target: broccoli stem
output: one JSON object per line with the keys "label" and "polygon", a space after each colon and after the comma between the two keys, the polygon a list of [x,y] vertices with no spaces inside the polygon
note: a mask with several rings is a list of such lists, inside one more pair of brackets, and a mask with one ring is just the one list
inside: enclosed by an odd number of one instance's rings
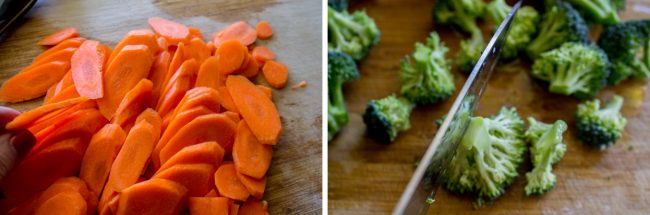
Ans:
{"label": "broccoli stem", "polygon": [[[556,46],[560,38],[565,36],[557,33],[558,32],[562,32],[562,30],[565,20],[559,19],[554,19],[552,20],[546,20],[542,22],[541,30],[537,38],[532,41],[529,45],[527,49],[527,54],[533,59],[537,58],[540,54]],[[560,18],[557,16],[553,18]]]}
{"label": "broccoli stem", "polygon": [[578,5],[582,8],[588,11],[589,14],[594,15],[597,20],[610,20],[617,24],[620,20],[615,9],[611,6],[609,0],[573,0],[572,2]]}
{"label": "broccoli stem", "polygon": [[616,95],[615,96],[614,95],[608,104],[602,109],[597,112],[597,116],[598,115],[604,119],[614,121],[617,117],[618,119],[618,115],[622,107],[624,99],[620,96]]}

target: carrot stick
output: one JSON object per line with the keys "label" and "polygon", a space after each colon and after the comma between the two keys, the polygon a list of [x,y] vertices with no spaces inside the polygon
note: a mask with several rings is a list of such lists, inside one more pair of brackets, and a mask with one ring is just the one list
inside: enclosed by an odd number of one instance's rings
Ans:
{"label": "carrot stick", "polygon": [[183,41],[187,41],[190,37],[190,32],[187,26],[163,18],[157,17],[152,17],[148,19],[148,23],[157,34],[166,38],[170,43],[175,44]]}
{"label": "carrot stick", "polygon": [[163,165],[158,169],[158,173],[176,165],[187,164],[195,164],[200,163],[209,164],[216,168],[220,165],[226,152],[217,142],[211,141],[185,147],[175,154]]}
{"label": "carrot stick", "polygon": [[85,200],[81,194],[74,192],[63,192],[58,194],[47,200],[40,205],[36,209],[34,215],[83,215],[87,214],[88,206]]}
{"label": "carrot stick", "polygon": [[201,65],[197,77],[196,87],[209,87],[215,89],[221,86],[225,86],[225,75],[219,73],[218,66],[219,61],[218,57],[213,56],[207,58]]}
{"label": "carrot stick", "polygon": [[127,45],[117,54],[115,58],[108,66],[106,70],[103,74],[104,82],[104,96],[100,99],[97,100],[99,109],[107,119],[112,119],[124,95],[142,79],[147,77],[151,66],[153,62],[153,55],[145,45]]}
{"label": "carrot stick", "polygon": [[63,62],[69,62],[71,58],[74,53],[79,48],[75,47],[71,47],[63,49],[51,53],[35,60],[30,66],[26,68],[26,70],[38,65],[50,62],[60,61]]}
{"label": "carrot stick", "polygon": [[160,152],[166,145],[169,141],[176,133],[180,129],[194,119],[200,116],[206,115],[214,112],[210,110],[205,107],[201,106],[202,107],[197,107],[190,110],[178,113],[178,115],[170,121],[169,125],[166,128],[156,146],[152,155],[152,163],[156,169],[160,167]]}
{"label": "carrot stick", "polygon": [[86,38],[77,37],[75,38],[67,39],[56,45],[48,49],[37,56],[32,62],[33,63],[38,61],[45,57],[50,55],[58,51],[69,48],[76,48],[80,47],[80,46],[85,39]]}
{"label": "carrot stick", "polygon": [[229,215],[229,199],[224,197],[191,197],[189,200],[189,208],[190,214],[195,215]]}
{"label": "carrot stick", "polygon": [[[257,33],[255,29],[243,21],[239,21],[232,24],[223,30],[223,32],[220,37],[221,41],[233,40],[237,40],[246,46],[254,43],[257,37]],[[215,44],[217,47],[221,47],[216,41]]]}
{"label": "carrot stick", "polygon": [[77,30],[74,28],[68,27],[70,28],[65,28],[51,34],[47,36],[38,42],[38,45],[47,46],[51,46],[56,45],[67,39],[71,38],[76,37],[79,35]]}
{"label": "carrot stick", "polygon": [[286,85],[288,78],[288,71],[287,66],[283,64],[272,60],[270,60],[266,62],[265,63],[262,70],[265,80],[273,87],[278,89],[282,88]]}
{"label": "carrot stick", "polygon": [[19,102],[33,99],[45,95],[49,87],[59,81],[65,74],[68,70],[70,64],[66,62],[51,62],[33,67],[16,75],[5,81],[0,89],[0,100],[8,102]]}
{"label": "carrot stick", "polygon": [[227,40],[222,43],[217,49],[214,54],[217,58],[217,71],[221,74],[227,75],[232,73],[241,68],[244,61],[247,53],[247,49],[244,44],[237,40]]}
{"label": "carrot stick", "polygon": [[153,178],[158,178],[165,179],[173,181],[182,185],[188,189],[188,195],[192,197],[201,197],[205,195],[210,191],[212,187],[211,182],[213,182],[214,178],[215,167],[209,164],[200,164],[180,164],[174,165],[166,169],[155,174]]}
{"label": "carrot stick", "polygon": [[246,78],[241,76],[229,76],[226,83],[227,88],[239,112],[250,127],[252,132],[262,144],[277,144],[278,139],[282,129],[280,118],[274,103],[258,88]]}
{"label": "carrot stick", "polygon": [[28,127],[34,122],[43,116],[54,111],[69,107],[73,105],[88,101],[88,98],[84,97],[80,97],[71,99],[38,107],[27,112],[22,113],[22,114],[15,118],[10,122],[6,124],[6,129],[12,130],[23,129]]}
{"label": "carrot stick", "polygon": [[306,87],[307,84],[306,81],[301,81],[301,82],[291,87],[292,90],[296,90],[300,88]]}
{"label": "carrot stick", "polygon": [[119,125],[123,128],[130,124],[133,124],[137,116],[144,110],[152,106],[152,82],[146,79],[142,79],[134,88],[127,92],[119,105],[111,122]]}
{"label": "carrot stick", "polygon": [[275,54],[272,50],[265,46],[261,45],[259,46],[257,46],[253,49],[252,54],[253,58],[257,60],[258,61],[264,62],[275,59]]}
{"label": "carrot stick", "polygon": [[214,190],[216,189],[213,189],[207,193],[204,197],[219,197],[216,191]]}
{"label": "carrot stick", "polygon": [[166,144],[160,151],[160,158],[161,164],[164,164],[171,156],[187,146],[209,141],[215,141],[221,145],[227,153],[231,151],[234,140],[236,128],[237,125],[231,120],[223,114],[209,114],[195,118],[177,131],[168,130],[165,132],[174,132],[176,133]]}
{"label": "carrot stick", "polygon": [[256,85],[258,88],[260,90],[270,99],[272,100],[272,89],[268,87],[261,85]]}
{"label": "carrot stick", "polygon": [[86,145],[94,133],[95,133],[105,125],[107,121],[96,109],[91,108],[87,109],[79,110],[51,125],[53,129],[49,130],[47,128],[35,135],[37,142],[30,151],[30,154],[43,150],[56,143],[69,138],[80,138]]}
{"label": "carrot stick", "polygon": [[75,86],[73,84],[72,86],[68,86],[62,89],[61,90],[60,92],[56,93],[53,97],[48,100],[47,104],[54,103],[70,99],[80,97],[80,96],[76,90]]}
{"label": "carrot stick", "polygon": [[118,124],[106,124],[103,128],[98,131],[92,138],[81,163],[80,178],[85,181],[92,192],[95,199],[98,199],[107,179],[112,165],[125,139],[126,134]]}
{"label": "carrot stick", "polygon": [[155,35],[152,31],[147,29],[141,30],[135,30],[128,32],[126,36],[117,44],[107,60],[107,68],[112,62],[125,47],[131,45],[143,45],[147,46],[149,52],[153,52],[158,49],[158,42],[155,37]]}
{"label": "carrot stick", "polygon": [[163,87],[162,85],[166,76],[168,71],[171,58],[169,51],[165,50],[156,56],[155,60],[150,71],[148,79],[152,81],[153,86],[152,93],[152,101],[158,101]]}
{"label": "carrot stick", "polygon": [[36,134],[49,126],[53,125],[60,120],[80,110],[91,108],[96,108],[96,102],[91,100],[88,101],[84,102],[65,108],[60,109],[56,111],[53,111],[41,117],[37,120],[32,123],[28,129],[32,134]]}
{"label": "carrot stick", "polygon": [[223,86],[225,87],[219,87],[218,89],[220,96],[220,102],[223,107],[230,111],[232,111],[238,113],[239,113],[239,110],[237,108],[227,87]]}
{"label": "carrot stick", "polygon": [[94,40],[85,40],[71,58],[71,64],[72,78],[77,91],[81,96],[85,96],[91,99],[97,99],[103,97],[102,73],[104,66],[109,54],[102,44]]}
{"label": "carrot stick", "polygon": [[198,66],[195,59],[191,59],[183,63],[177,72],[172,76],[164,94],[162,94],[155,109],[160,113],[161,116],[165,116],[177,106],[180,101],[187,91],[193,87],[196,80],[197,69]]}
{"label": "carrot stick", "polygon": [[265,190],[266,184],[266,177],[261,178],[263,179],[258,179],[242,174],[239,172],[237,172],[237,176],[240,181],[246,188],[252,196],[258,199],[262,199]]}
{"label": "carrot stick", "polygon": [[268,215],[268,205],[266,201],[262,201],[251,198],[249,198],[240,208],[238,215]]}
{"label": "carrot stick", "polygon": [[256,25],[257,37],[264,40],[270,38],[273,34],[273,30],[271,26],[268,22],[264,21],[261,21]]}
{"label": "carrot stick", "polygon": [[119,215],[128,215],[132,214],[137,215],[168,215],[179,214],[186,207],[188,199],[188,190],[180,184],[169,180],[161,179],[152,179],[134,185],[126,189],[120,194],[117,213]]}
{"label": "carrot stick", "polygon": [[250,194],[246,188],[239,180],[236,175],[235,166],[231,163],[223,163],[218,169],[215,173],[214,177],[216,186],[220,194],[231,199],[243,201],[247,199]]}
{"label": "carrot stick", "polygon": [[237,134],[232,154],[234,163],[238,172],[252,177],[258,179],[262,179],[266,173],[270,165],[273,151],[271,145],[261,144],[253,134],[245,121],[241,121],[237,128]]}

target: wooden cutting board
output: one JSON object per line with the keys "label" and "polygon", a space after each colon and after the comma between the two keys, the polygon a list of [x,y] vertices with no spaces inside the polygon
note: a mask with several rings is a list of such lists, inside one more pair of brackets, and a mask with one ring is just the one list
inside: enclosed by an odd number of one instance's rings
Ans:
{"label": "wooden cutting board", "polygon": [[[626,97],[623,113],[629,120],[624,134],[617,144],[605,151],[598,151],[584,145],[577,140],[573,117],[579,100],[549,93],[529,76],[529,62],[521,61],[513,64],[499,66],[493,75],[479,104],[478,115],[486,116],[496,113],[503,105],[516,107],[522,117],[534,117],[547,123],[561,118],[571,126],[564,136],[568,149],[564,159],[554,166],[553,172],[557,175],[557,185],[552,191],[540,197],[526,197],[523,192],[525,181],[524,175],[532,166],[528,163],[521,165],[519,178],[503,195],[492,204],[475,211],[472,206],[473,197],[452,194],[441,188],[434,204],[429,210],[429,214],[483,214],[487,213],[506,214],[628,214],[644,214],[650,211],[650,148],[648,141],[650,137],[650,108],[647,81],[628,80],[615,87],[608,87],[597,97],[608,100],[614,92]],[[382,98],[399,91],[399,61],[405,55],[412,53],[414,42],[425,40],[430,31],[437,30],[450,50],[448,57],[454,57],[459,40],[465,36],[443,27],[433,25],[431,11],[434,1],[397,0],[376,0],[372,1],[352,1],[351,10],[366,8],[369,15],[374,18],[382,34],[380,42],[360,64],[361,79],[344,87],[347,106],[350,113],[350,123],[329,145],[328,164],[328,206],[330,214],[386,214],[391,212],[415,169],[415,163],[420,159],[436,132],[437,127],[433,121],[446,114],[456,95],[443,103],[416,108],[411,115],[412,129],[400,134],[396,141],[388,145],[382,145],[368,138],[364,124],[361,117],[369,100]],[[622,15],[622,19],[650,18],[650,2],[639,0],[627,0],[627,9]],[[457,92],[464,82],[466,75],[454,70]],[[490,38],[489,22],[482,24],[486,38]]]}
{"label": "wooden cutting board", "polygon": [[[205,39],[236,21],[241,20],[254,24],[262,20],[270,21],[276,33],[271,40],[257,42],[268,46],[276,53],[277,59],[288,65],[290,72],[288,86],[292,86],[304,80],[308,82],[307,88],[292,90],[288,87],[282,90],[274,90],[274,99],[282,116],[284,130],[279,143],[275,148],[272,165],[269,171],[265,199],[269,202],[271,214],[319,214],[322,208],[321,185],[321,119],[321,71],[322,65],[321,5],[320,1],[282,0],[263,1],[259,0],[246,1],[232,0],[217,1],[203,0],[184,1],[102,0],[69,1],[53,0],[42,0],[0,41],[0,80],[3,82],[29,64],[33,58],[43,50],[35,43],[43,37],[59,29],[66,27],[76,27],[83,37],[97,39],[113,47],[130,30],[148,28],[147,17],[158,16],[200,28]],[[16,104],[1,104],[23,111],[31,109],[41,104],[40,100]]]}

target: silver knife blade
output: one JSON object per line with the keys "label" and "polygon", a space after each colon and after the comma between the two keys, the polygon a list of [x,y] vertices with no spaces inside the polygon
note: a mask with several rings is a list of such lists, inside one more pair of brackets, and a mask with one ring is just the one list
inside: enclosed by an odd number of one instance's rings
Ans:
{"label": "silver knife blade", "polygon": [[501,51],[514,16],[518,10],[521,4],[521,0],[512,7],[512,9],[509,14],[499,26],[487,45],[462,88],[432,142],[429,146],[404,191],[392,214],[396,215],[409,214],[407,215],[420,214],[426,214],[429,207],[435,200],[434,198],[437,191],[442,182],[442,177],[453,155],[475,109],[477,102],[481,96],[495,66],[498,61]]}

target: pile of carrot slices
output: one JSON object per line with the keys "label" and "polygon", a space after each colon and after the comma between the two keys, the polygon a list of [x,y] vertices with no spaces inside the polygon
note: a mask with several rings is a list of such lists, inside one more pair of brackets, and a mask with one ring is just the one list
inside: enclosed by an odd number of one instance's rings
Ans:
{"label": "pile of carrot slices", "polygon": [[279,89],[287,85],[288,67],[275,60],[275,54],[268,47],[256,44],[256,40],[272,38],[273,31],[269,22],[260,22],[254,28],[244,21],[236,22],[204,41],[200,29],[157,17],[147,20],[151,29],[131,30],[113,49],[99,41],[80,37],[76,29],[67,28],[46,37],[38,43],[49,47],[26,68],[5,82],[0,90],[0,101],[19,102],[44,97],[43,105],[20,115],[7,125],[7,129],[27,129],[35,135],[37,143],[15,166],[0,183],[4,198],[0,200],[0,214],[181,214],[267,214],[267,203],[263,200],[267,174],[275,145],[282,131],[280,116],[272,98],[272,88],[252,82],[261,71],[268,86]]}

